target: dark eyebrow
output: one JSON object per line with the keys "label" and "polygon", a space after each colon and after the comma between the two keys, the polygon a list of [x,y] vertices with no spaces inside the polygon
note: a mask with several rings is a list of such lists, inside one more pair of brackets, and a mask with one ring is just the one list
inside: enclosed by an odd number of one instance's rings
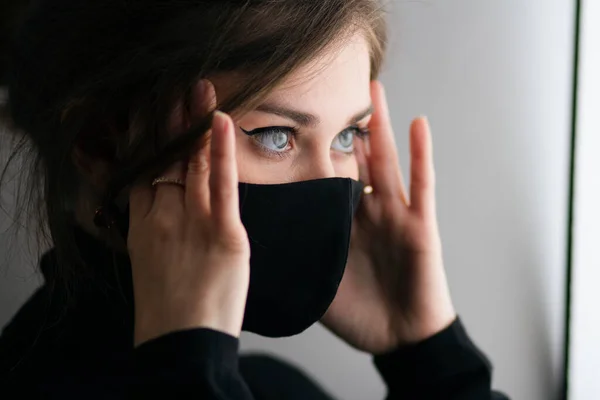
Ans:
{"label": "dark eyebrow", "polygon": [[[316,127],[320,122],[319,117],[314,115],[275,104],[269,103],[263,103],[256,108],[256,111],[272,114],[291,120],[304,127]],[[373,113],[374,109],[373,105],[369,105],[366,109],[359,112],[350,119],[348,123],[351,125],[355,124]]]}
{"label": "dark eyebrow", "polygon": [[354,115],[349,122],[350,125],[355,124],[366,118],[374,113],[374,106],[371,104],[364,110]]}
{"label": "dark eyebrow", "polygon": [[319,124],[321,122],[317,116],[275,104],[269,103],[264,103],[256,108],[256,111],[272,114],[291,120],[302,126],[307,127],[313,127]]}

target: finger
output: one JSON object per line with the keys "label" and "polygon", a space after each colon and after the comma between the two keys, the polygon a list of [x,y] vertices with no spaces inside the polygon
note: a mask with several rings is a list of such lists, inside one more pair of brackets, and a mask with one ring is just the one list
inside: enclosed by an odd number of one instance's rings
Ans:
{"label": "finger", "polygon": [[427,216],[433,216],[435,212],[435,175],[431,134],[429,124],[426,118],[416,118],[411,125],[410,136],[411,166],[411,186],[410,190],[411,200],[411,208],[417,212]]}
{"label": "finger", "polygon": [[214,86],[210,80],[202,79],[196,83],[192,89],[190,104],[190,120],[192,125],[198,123],[199,120],[213,112],[216,106],[216,94]]}
{"label": "finger", "polygon": [[[204,218],[210,214],[210,202],[209,179],[210,174],[209,155],[209,151],[210,147],[206,145],[206,138],[203,137],[198,140],[194,150],[189,159],[186,178],[186,195],[185,202],[187,210]],[[206,136],[212,136],[211,132],[207,132]]]}
{"label": "finger", "polygon": [[[143,181],[135,184],[132,188],[129,195],[130,205],[130,225],[140,221],[154,210],[158,193],[152,186],[151,182]],[[167,132],[170,139],[183,132],[185,128],[185,119],[183,103],[180,99],[172,109],[167,120]],[[177,177],[179,173],[175,172],[178,166],[172,166],[165,174],[165,176],[172,177]],[[131,124],[136,126],[136,115],[132,115]],[[161,194],[166,194],[163,190]],[[167,200],[163,198],[161,201]]]}
{"label": "finger", "polygon": [[210,196],[211,216],[222,226],[231,226],[240,220],[239,210],[238,177],[235,143],[235,134],[232,120],[229,116],[218,111],[214,114],[212,130],[210,164]]}
{"label": "finger", "polygon": [[[208,185],[209,175],[209,148],[207,144],[211,135],[210,131],[197,141],[195,149],[192,153],[189,160],[186,181],[186,205],[192,212],[196,212],[206,216],[210,213],[210,194]],[[195,84],[191,91],[190,108],[190,118],[191,124],[196,124],[201,118],[205,117],[212,112],[216,105],[216,95],[214,85],[208,79],[202,79]]]}
{"label": "finger", "polygon": [[[155,199],[153,207],[154,212],[163,210],[171,213],[183,211],[184,190],[175,184],[163,183],[155,186]],[[189,127],[188,117],[187,117],[183,100],[179,99],[173,107],[167,121],[167,134],[171,140],[185,132]],[[160,177],[175,180],[182,180],[186,177],[182,162],[176,162],[160,175]]]}
{"label": "finger", "polygon": [[[166,212],[175,215],[184,211],[185,191],[186,189],[176,184],[168,183],[160,183],[155,186],[155,194],[153,208],[153,212]],[[184,162],[176,162],[159,177],[175,180],[184,181],[185,177]]]}
{"label": "finger", "polygon": [[186,116],[184,104],[182,99],[179,99],[174,106],[169,115],[167,123],[167,127],[168,137],[167,139],[171,139],[175,138],[184,132],[188,127],[189,123]]}
{"label": "finger", "polygon": [[154,192],[149,182],[143,181],[145,182],[139,182],[131,188],[129,196],[130,212],[129,216],[130,226],[132,226],[142,221],[150,212],[152,208],[154,200]]}
{"label": "finger", "polygon": [[371,173],[372,185],[377,193],[384,196],[400,196],[406,204],[407,198],[405,189],[392,127],[384,89],[382,84],[377,81],[373,81],[371,89],[371,95],[375,110],[372,118],[369,124],[370,135],[369,144],[370,149],[369,166]]}

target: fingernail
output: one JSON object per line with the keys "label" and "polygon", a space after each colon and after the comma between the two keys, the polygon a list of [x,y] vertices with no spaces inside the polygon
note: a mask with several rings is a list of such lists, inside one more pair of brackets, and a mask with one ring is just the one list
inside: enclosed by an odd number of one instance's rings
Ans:
{"label": "fingernail", "polygon": [[198,81],[196,87],[197,93],[203,96],[205,94],[207,87],[207,81],[204,79],[202,79]]}
{"label": "fingernail", "polygon": [[212,83],[206,79],[202,79],[198,84],[198,93],[201,99],[202,99],[201,103],[204,111],[211,111],[215,107],[216,97]]}
{"label": "fingernail", "polygon": [[192,98],[192,104],[193,112],[198,113],[210,113],[214,108],[216,99],[212,84],[208,79],[202,79],[198,80],[193,88]]}

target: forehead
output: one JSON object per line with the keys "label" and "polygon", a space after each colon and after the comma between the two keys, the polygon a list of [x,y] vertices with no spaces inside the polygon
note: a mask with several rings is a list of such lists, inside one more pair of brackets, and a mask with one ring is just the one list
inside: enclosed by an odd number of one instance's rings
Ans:
{"label": "forehead", "polygon": [[358,34],[327,49],[317,58],[293,73],[268,96],[268,100],[286,104],[293,104],[309,110],[316,108],[344,108],[348,107],[352,109],[366,105],[370,96],[369,87],[371,72],[370,52],[368,44],[362,35]]}

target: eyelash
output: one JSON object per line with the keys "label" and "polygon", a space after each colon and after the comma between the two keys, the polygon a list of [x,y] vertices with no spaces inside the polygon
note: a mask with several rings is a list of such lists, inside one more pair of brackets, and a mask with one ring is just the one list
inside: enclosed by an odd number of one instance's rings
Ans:
{"label": "eyelash", "polygon": [[359,139],[363,139],[367,138],[370,134],[370,130],[367,128],[361,128],[357,126],[353,126],[349,128],[351,128],[355,130],[355,133]]}
{"label": "eyelash", "polygon": [[[291,134],[292,138],[294,141],[299,133],[298,128],[286,126],[273,126],[269,127],[258,128],[252,131],[248,131],[240,127],[241,130],[247,135],[252,138],[260,135],[282,131]],[[363,140],[370,135],[370,130],[367,128],[363,128],[353,125],[340,132],[351,129],[353,132],[356,138]],[[261,151],[268,153],[271,156],[278,158],[286,158],[289,152],[287,151],[280,152],[269,149],[257,142],[256,144],[261,147]],[[350,156],[354,154],[354,152],[345,153],[343,154]]]}

